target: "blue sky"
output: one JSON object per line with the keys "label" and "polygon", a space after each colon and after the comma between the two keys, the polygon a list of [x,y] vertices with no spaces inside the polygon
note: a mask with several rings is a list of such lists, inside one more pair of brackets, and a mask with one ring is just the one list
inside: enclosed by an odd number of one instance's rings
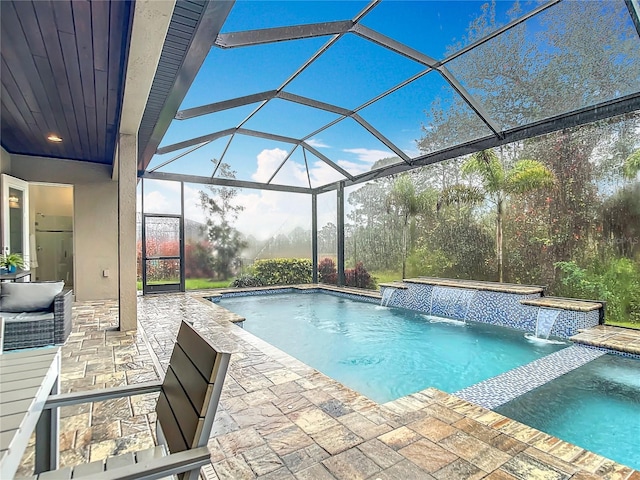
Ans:
{"label": "blue sky", "polygon": [[[347,34],[284,89],[285,91],[351,109],[359,106],[410,77],[425,70],[424,66],[352,34]],[[317,38],[226,50],[212,48],[181,106],[185,109],[277,88],[327,41],[328,37]],[[469,24],[481,11],[483,1],[402,1],[384,0],[365,16],[360,23],[436,59],[444,58],[447,46],[457,42],[465,44],[464,35]],[[360,115],[411,157],[419,155],[416,142],[421,136],[421,127],[428,123],[425,111],[434,100],[450,101],[454,93],[439,74],[433,72],[360,111]],[[223,33],[310,23],[353,19],[368,3],[359,1],[255,1],[237,0],[222,30]],[[369,170],[376,160],[395,155],[353,119],[346,119],[310,138],[309,143],[353,175]],[[268,181],[292,148],[290,144],[238,135],[230,144],[224,159],[235,170],[238,180]],[[306,107],[281,100],[272,100],[245,124],[245,128],[302,138],[336,118],[335,114]],[[173,121],[161,144],[163,146],[237,126],[259,105],[253,104],[184,121]],[[238,201],[256,214],[289,210],[291,227],[308,224],[310,201],[291,201],[291,197],[271,192],[243,191]],[[209,176],[230,139],[226,136],[164,167],[160,171]],[[273,183],[300,186],[309,186],[302,150],[298,149],[275,177]],[[312,187],[340,180],[341,176],[312,154],[306,153]],[[242,221],[242,229],[268,231],[270,223],[278,223],[279,219],[256,218]],[[159,210],[170,194],[164,195],[162,186],[158,184],[145,192],[152,197],[145,201]],[[500,23],[507,23],[506,11],[514,4],[510,1],[498,1],[497,18]],[[202,214],[195,205],[186,207],[187,218],[202,219]],[[150,169],[180,153],[176,152],[153,158]],[[197,202],[197,186],[188,186],[187,203]],[[538,2],[523,1],[521,14],[535,8]]]}

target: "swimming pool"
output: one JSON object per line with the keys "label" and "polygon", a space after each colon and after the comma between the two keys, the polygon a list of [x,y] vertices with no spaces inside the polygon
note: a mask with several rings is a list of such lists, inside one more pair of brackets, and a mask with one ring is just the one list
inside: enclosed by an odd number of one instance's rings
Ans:
{"label": "swimming pool", "polygon": [[605,355],[499,407],[495,411],[547,433],[636,469],[640,469],[640,447],[638,443],[640,431],[640,361],[610,354]]}
{"label": "swimming pool", "polygon": [[446,322],[407,310],[383,308],[373,304],[321,293],[279,294],[225,298],[218,303],[223,307],[246,318],[244,329],[366,396],[380,403],[388,401],[431,387],[451,393],[549,354],[566,346],[534,343],[528,341],[521,331],[477,323]]}

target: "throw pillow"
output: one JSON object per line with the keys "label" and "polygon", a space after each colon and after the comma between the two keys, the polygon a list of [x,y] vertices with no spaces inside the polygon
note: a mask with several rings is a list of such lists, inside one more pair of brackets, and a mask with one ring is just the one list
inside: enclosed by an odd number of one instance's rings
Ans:
{"label": "throw pillow", "polygon": [[46,310],[50,309],[55,297],[63,290],[64,282],[22,282],[2,283],[0,284],[2,300],[2,310],[8,312],[28,312]]}

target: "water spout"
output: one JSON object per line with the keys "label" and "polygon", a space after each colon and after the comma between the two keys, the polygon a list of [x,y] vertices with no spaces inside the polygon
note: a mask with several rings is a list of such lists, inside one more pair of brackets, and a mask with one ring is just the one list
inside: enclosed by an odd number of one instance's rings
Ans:
{"label": "water spout", "polygon": [[475,290],[460,288],[434,286],[432,292],[430,303],[430,309],[429,314],[450,318],[454,318],[466,320],[470,308],[471,302],[476,294]]}
{"label": "water spout", "polygon": [[548,339],[554,324],[560,314],[561,310],[540,307],[537,312],[536,327],[535,335],[537,338]]}
{"label": "water spout", "polygon": [[388,307],[397,289],[391,287],[387,287],[382,291],[381,306],[386,307]]}

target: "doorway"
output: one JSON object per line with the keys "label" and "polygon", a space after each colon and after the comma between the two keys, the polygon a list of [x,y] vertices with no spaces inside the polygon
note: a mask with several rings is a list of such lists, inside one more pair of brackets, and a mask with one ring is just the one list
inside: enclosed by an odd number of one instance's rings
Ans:
{"label": "doorway", "polygon": [[184,270],[182,259],[184,232],[183,216],[178,215],[144,214],[142,228],[142,274],[143,294],[185,291]]}
{"label": "doorway", "polygon": [[73,286],[74,280],[73,215],[73,186],[46,184],[30,183],[31,215],[35,240],[35,251],[32,255],[32,268],[35,272],[35,279],[39,281],[58,281],[63,280],[68,287]]}
{"label": "doorway", "polygon": [[25,181],[2,173],[0,180],[2,195],[2,214],[0,218],[2,243],[2,255],[17,254],[22,256],[24,263],[24,269],[29,271],[30,263],[30,255],[29,194],[29,184]]}

